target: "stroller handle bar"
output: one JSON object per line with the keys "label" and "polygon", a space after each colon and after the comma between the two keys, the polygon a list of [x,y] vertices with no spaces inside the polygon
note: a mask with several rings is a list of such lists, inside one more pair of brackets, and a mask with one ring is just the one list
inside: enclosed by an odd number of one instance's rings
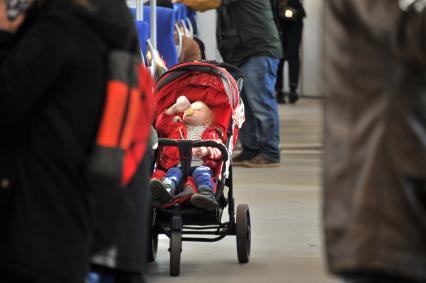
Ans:
{"label": "stroller handle bar", "polygon": [[159,142],[159,146],[175,146],[179,147],[181,145],[185,143],[186,144],[190,143],[192,144],[192,148],[197,147],[213,147],[218,148],[221,152],[223,159],[224,163],[225,162],[227,161],[229,156],[228,151],[225,146],[225,145],[219,142],[212,140],[197,140],[193,141],[189,140],[181,140],[169,139],[161,138],[157,141]]}

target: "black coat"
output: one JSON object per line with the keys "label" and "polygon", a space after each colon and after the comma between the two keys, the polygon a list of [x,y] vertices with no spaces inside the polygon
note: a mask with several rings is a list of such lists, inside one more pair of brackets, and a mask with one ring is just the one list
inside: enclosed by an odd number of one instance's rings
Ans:
{"label": "black coat", "polygon": [[122,48],[133,28],[132,19],[123,0],[105,0],[93,1],[96,9],[93,13],[75,6],[65,0],[55,0],[43,6],[34,6],[29,12],[26,21],[15,36],[0,31],[0,180],[0,266],[9,272],[42,278],[47,282],[82,282],[87,270],[93,226],[92,212],[93,208],[86,172],[87,163],[95,137],[103,103],[106,78],[106,64],[105,48],[99,44],[100,37],[109,47]]}

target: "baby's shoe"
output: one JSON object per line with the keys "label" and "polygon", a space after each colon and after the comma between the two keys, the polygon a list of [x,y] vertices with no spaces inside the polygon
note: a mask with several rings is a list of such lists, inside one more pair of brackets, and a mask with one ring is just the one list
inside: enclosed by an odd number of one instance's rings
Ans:
{"label": "baby's shoe", "polygon": [[192,195],[191,199],[191,203],[195,206],[201,208],[211,211],[215,210],[218,206],[218,203],[213,192],[210,188],[206,187],[201,187],[200,189],[199,187],[199,192]]}
{"label": "baby's shoe", "polygon": [[150,187],[152,195],[153,200],[156,200],[163,203],[166,203],[172,200],[174,193],[172,188],[169,184],[165,183],[158,179],[151,179],[150,183]]}

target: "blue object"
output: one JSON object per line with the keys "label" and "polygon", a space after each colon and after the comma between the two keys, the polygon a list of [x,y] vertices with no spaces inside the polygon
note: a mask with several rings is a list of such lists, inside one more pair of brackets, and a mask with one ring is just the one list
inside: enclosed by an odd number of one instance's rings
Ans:
{"label": "blue object", "polygon": [[149,25],[147,22],[143,21],[135,21],[136,26],[139,40],[140,45],[143,57],[146,63],[147,45],[147,41],[150,35]]}
{"label": "blue object", "polygon": [[188,7],[187,9],[187,13],[188,17],[191,22],[193,29],[194,36],[198,34],[198,29],[196,19],[196,11],[192,10],[191,11]]}
{"label": "blue object", "polygon": [[176,17],[175,15],[175,18],[176,22],[180,22],[184,24],[186,28],[188,28],[187,25],[186,21],[187,15],[187,8],[184,4],[178,3],[174,3],[173,5]]}
{"label": "blue object", "polygon": [[187,8],[184,4],[178,3],[177,4],[180,11],[180,21],[185,27],[185,28],[189,30],[189,27],[187,21],[186,23],[187,15]]}
{"label": "blue object", "polygon": [[86,279],[86,283],[99,283],[99,278],[100,280],[99,276],[100,277],[98,273],[94,272],[89,272]]}
{"label": "blue object", "polygon": [[164,178],[163,183],[170,185],[171,189],[172,188],[173,192],[179,184],[181,180],[183,175],[181,169],[176,167],[171,167],[173,168],[168,169],[166,176]]}
{"label": "blue object", "polygon": [[[209,167],[201,165],[202,166],[195,166],[191,167],[190,174],[193,178],[194,181],[197,188],[208,188],[213,191],[214,189],[214,185],[211,179],[213,174],[213,172]],[[183,174],[180,168],[176,167],[173,167],[168,170],[163,182],[171,186],[173,191],[182,179]]]}
{"label": "blue object", "polygon": [[178,3],[174,3],[173,6],[173,10],[175,14],[175,20],[176,22],[181,20],[182,18],[182,12]]}
{"label": "blue object", "polygon": [[185,5],[180,3],[176,3],[176,4],[179,8],[180,12],[180,19],[178,20],[183,20],[187,18],[187,9]]}
{"label": "blue object", "polygon": [[[178,56],[177,51],[175,45],[173,33],[174,33],[175,14],[173,9],[169,8],[161,7],[157,7],[156,15],[157,17],[157,48],[160,54],[163,58],[168,69],[178,63]],[[150,7],[144,7],[144,21],[150,23]]]}
{"label": "blue object", "polygon": [[[182,12],[181,8],[174,5],[174,9],[162,7],[157,7],[156,11],[157,21],[157,49],[164,60],[168,69],[178,63],[178,56],[176,48],[174,41],[174,24],[176,19],[181,16]],[[145,38],[146,34],[145,29],[147,28],[149,31],[150,23],[150,6],[143,6],[143,17],[145,24],[136,22],[137,27],[142,50],[144,55],[146,55],[146,40]],[[130,11],[134,19],[136,19],[136,8],[129,8]],[[150,38],[150,32],[148,32],[148,38]]]}
{"label": "blue object", "polygon": [[213,174],[212,170],[208,167],[206,166],[200,166],[196,167],[191,169],[193,169],[191,173],[197,188],[201,191],[201,188],[209,188],[212,192],[214,189],[214,185],[211,179]]}

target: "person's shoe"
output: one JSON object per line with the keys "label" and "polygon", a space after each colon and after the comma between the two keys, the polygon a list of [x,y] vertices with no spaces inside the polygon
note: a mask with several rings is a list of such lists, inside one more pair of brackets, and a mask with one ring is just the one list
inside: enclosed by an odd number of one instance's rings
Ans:
{"label": "person's shoe", "polygon": [[191,202],[194,206],[199,208],[203,208],[209,211],[213,211],[214,210],[218,207],[218,203],[214,195],[213,191],[209,188],[203,188],[205,189],[200,188],[198,193],[193,194],[191,198]]}
{"label": "person's shoe", "polygon": [[280,97],[277,97],[277,103],[280,104],[286,104],[286,100],[284,96]]}
{"label": "person's shoe", "polygon": [[278,104],[286,104],[285,95],[285,93],[281,91],[277,91],[276,94],[276,99]]}
{"label": "person's shoe", "polygon": [[234,158],[232,158],[232,166],[244,166],[244,162],[249,160],[253,158],[256,155],[254,154],[247,154],[247,153],[243,151]]}
{"label": "person's shoe", "polygon": [[173,191],[171,187],[167,184],[163,183],[161,180],[157,179],[151,179],[150,183],[150,187],[152,195],[152,199],[163,203],[166,203],[172,200],[173,196]]}
{"label": "person's shoe", "polygon": [[290,104],[294,104],[299,100],[299,96],[297,92],[293,91],[288,94],[288,99]]}
{"label": "person's shoe", "polygon": [[279,167],[280,165],[280,161],[278,160],[271,160],[264,157],[264,156],[260,154],[249,160],[244,162],[244,166],[246,167],[253,168],[270,168]]}

